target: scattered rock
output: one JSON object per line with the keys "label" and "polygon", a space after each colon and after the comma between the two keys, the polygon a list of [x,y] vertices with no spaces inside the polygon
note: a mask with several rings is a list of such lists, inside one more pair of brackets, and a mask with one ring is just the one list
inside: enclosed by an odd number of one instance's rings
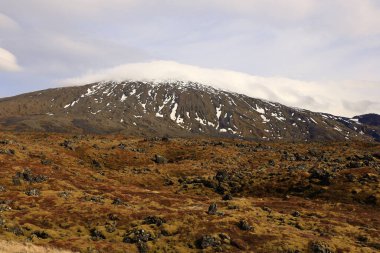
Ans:
{"label": "scattered rock", "polygon": [[121,142],[118,146],[119,149],[124,150],[125,150],[126,146],[126,145],[122,143]]}
{"label": "scattered rock", "polygon": [[19,172],[15,175],[20,179],[26,181],[24,182],[35,183],[40,183],[44,182],[48,180],[48,177],[43,175],[34,175],[30,169],[28,168],[27,168],[22,171],[23,172]]}
{"label": "scattered rock", "polygon": [[245,220],[241,220],[238,222],[238,226],[241,230],[248,231],[253,229],[253,227],[249,225],[249,223]]}
{"label": "scattered rock", "polygon": [[92,240],[97,241],[101,240],[105,240],[106,238],[103,233],[95,228],[94,228],[90,230],[90,235]]}
{"label": "scattered rock", "polygon": [[31,196],[40,196],[40,194],[41,194],[39,190],[35,188],[31,188],[33,189],[28,189],[25,193],[26,195]]}
{"label": "scattered rock", "polygon": [[101,168],[101,166],[100,162],[96,161],[98,160],[93,159],[91,162],[93,167],[96,168]]}
{"label": "scattered rock", "polygon": [[59,145],[67,149],[71,150],[75,150],[75,149],[72,142],[68,140],[64,140],[64,142]]}
{"label": "scattered rock", "polygon": [[211,215],[213,215],[217,214],[217,205],[216,203],[212,203],[209,207],[207,213]]}
{"label": "scattered rock", "polygon": [[23,236],[24,234],[24,233],[21,227],[17,225],[9,228],[8,227],[8,231],[16,235],[17,236]]}
{"label": "scattered rock", "polygon": [[310,243],[310,251],[313,253],[332,253],[334,252],[327,243],[319,241],[314,241]]}
{"label": "scattered rock", "polygon": [[209,247],[216,247],[221,245],[221,243],[220,239],[215,237],[211,235],[205,235],[196,241],[196,246],[201,249],[205,249]]}
{"label": "scattered rock", "polygon": [[363,163],[359,161],[349,161],[351,162],[347,163],[346,167],[349,168],[359,168],[363,166]]}
{"label": "scattered rock", "polygon": [[267,212],[270,213],[273,211],[268,207],[265,206],[261,208],[262,210]]}
{"label": "scattered rock", "polygon": [[217,171],[217,172],[215,176],[215,179],[218,181],[219,185],[223,182],[228,179],[228,172],[225,170],[221,170]]}
{"label": "scattered rock", "polygon": [[53,163],[52,160],[46,159],[42,159],[41,162],[42,165],[51,165]]}
{"label": "scattered rock", "polygon": [[67,199],[68,198],[71,196],[71,193],[67,191],[61,191],[63,192],[59,192],[58,195],[59,197]]}
{"label": "scattered rock", "polygon": [[49,234],[44,231],[35,231],[30,235],[35,236],[40,239],[47,239],[51,236]]}
{"label": "scattered rock", "polygon": [[119,198],[115,198],[115,200],[114,198],[112,204],[115,205],[123,205],[124,203],[124,201],[123,200]]}
{"label": "scattered rock", "polygon": [[131,243],[146,242],[154,240],[154,237],[150,234],[152,233],[147,232],[143,229],[133,229],[125,234],[124,237],[123,242],[126,243]]}
{"label": "scattered rock", "polygon": [[6,190],[6,188],[4,186],[0,185],[0,192],[5,192]]}
{"label": "scattered rock", "polygon": [[293,211],[291,215],[294,217],[300,217],[301,215],[301,213],[297,211],[294,211],[294,213]]}
{"label": "scattered rock", "polygon": [[0,154],[13,155],[15,154],[15,150],[11,149],[0,149]]}
{"label": "scattered rock", "polygon": [[224,195],[222,199],[226,201],[232,200],[233,198],[234,197],[230,194],[225,194],[227,195]]}
{"label": "scattered rock", "polygon": [[169,178],[165,178],[164,181],[164,186],[169,186],[174,185],[174,184],[173,180]]}
{"label": "scattered rock", "polygon": [[12,209],[9,205],[5,204],[1,204],[0,202],[0,213],[3,212],[12,210]]}
{"label": "scattered rock", "polygon": [[168,161],[166,158],[160,155],[158,155],[156,154],[153,160],[154,160],[155,163],[160,164],[166,164]]}
{"label": "scattered rock", "polygon": [[163,220],[165,219],[155,216],[149,216],[145,218],[144,221],[145,224],[154,224],[158,226],[160,226],[167,221]]}
{"label": "scattered rock", "polygon": [[116,214],[112,214],[112,213],[108,215],[108,219],[112,221],[116,221],[120,219],[119,218]]}
{"label": "scattered rock", "polygon": [[332,175],[327,171],[323,169],[318,169],[314,168],[310,170],[309,169],[310,177],[308,177],[312,180],[314,179],[318,180],[318,184],[327,186],[331,184]]}

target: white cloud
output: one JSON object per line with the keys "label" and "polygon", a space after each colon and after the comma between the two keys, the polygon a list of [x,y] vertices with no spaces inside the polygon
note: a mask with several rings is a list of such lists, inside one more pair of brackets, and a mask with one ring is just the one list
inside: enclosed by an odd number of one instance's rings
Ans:
{"label": "white cloud", "polygon": [[376,112],[380,112],[380,104],[372,101],[378,101],[376,94],[380,94],[380,87],[371,83],[361,82],[360,86],[355,82],[310,82],[278,77],[263,77],[255,76],[238,72],[219,69],[211,69],[177,63],[172,61],[151,61],[153,62],[141,63],[127,64],[103,70],[91,72],[78,77],[64,80],[62,82],[65,86],[76,85],[81,85],[94,82],[111,80],[115,81],[134,80],[173,80],[194,81],[211,85],[215,87],[248,95],[254,97],[265,99],[282,103],[286,105],[317,111],[327,112],[338,115],[349,116],[353,116],[359,113]]}
{"label": "white cloud", "polygon": [[0,71],[20,71],[21,69],[21,67],[17,64],[17,60],[15,56],[10,52],[2,48],[0,48]]}

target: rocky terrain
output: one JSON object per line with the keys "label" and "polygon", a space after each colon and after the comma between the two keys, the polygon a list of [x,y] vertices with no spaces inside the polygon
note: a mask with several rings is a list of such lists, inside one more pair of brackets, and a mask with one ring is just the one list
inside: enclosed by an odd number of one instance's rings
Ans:
{"label": "rocky terrain", "polygon": [[[9,98],[0,99],[0,127],[4,130],[22,131],[59,132],[84,134],[91,133],[100,134],[121,133],[129,135],[150,137],[167,135],[181,137],[205,136],[242,138],[250,140],[264,141],[273,140],[301,141],[318,140],[363,140],[367,141],[376,140],[380,141],[380,126],[372,124],[368,117],[348,118],[294,108],[271,102],[213,88],[209,86],[193,82],[171,81],[154,82],[126,81],[124,82],[103,82],[80,86],[52,89],[25,94]],[[371,118],[380,116],[375,114]]]}
{"label": "rocky terrain", "polygon": [[[339,252],[380,252],[380,144],[375,142],[348,141],[340,142],[261,142],[214,138],[161,138],[127,137],[123,134],[111,135],[78,135],[59,133],[27,133],[6,131],[0,133],[0,240],[7,241],[25,242],[77,252],[308,252],[316,253]],[[67,115],[76,114],[76,105],[67,107]],[[59,107],[67,101],[60,97]],[[51,113],[57,113],[53,105]],[[154,110],[147,105],[146,110]]]}

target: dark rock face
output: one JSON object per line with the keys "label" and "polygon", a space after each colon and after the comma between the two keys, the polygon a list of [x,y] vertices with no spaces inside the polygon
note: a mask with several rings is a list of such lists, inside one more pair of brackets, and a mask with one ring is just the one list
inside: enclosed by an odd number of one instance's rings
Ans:
{"label": "dark rock face", "polygon": [[363,114],[365,115],[355,116],[354,119],[358,119],[359,122],[363,124],[374,126],[380,126],[380,115],[376,114]]}
{"label": "dark rock face", "polygon": [[[83,86],[52,89],[22,95],[10,98],[0,99],[0,119],[2,129],[34,131],[93,133],[123,133],[132,135],[157,136],[178,136],[185,137],[197,135],[227,137],[239,137],[260,140],[335,140],[361,140],[376,139],[379,134],[378,127],[378,116],[364,117],[358,118],[366,124],[359,124],[352,119],[291,108],[277,103],[273,103],[239,94],[219,90],[199,83],[178,81],[157,83],[133,81],[123,82],[104,82],[91,84]],[[75,149],[72,142],[66,141],[60,144],[67,149],[71,150]],[[119,145],[119,149],[124,149],[124,145]],[[373,128],[367,128],[366,122]]]}

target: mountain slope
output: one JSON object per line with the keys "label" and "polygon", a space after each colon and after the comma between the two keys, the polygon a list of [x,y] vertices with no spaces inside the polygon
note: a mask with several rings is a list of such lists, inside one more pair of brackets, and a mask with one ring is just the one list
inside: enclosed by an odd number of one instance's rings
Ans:
{"label": "mountain slope", "polygon": [[25,94],[0,100],[0,123],[3,129],[88,133],[123,133],[133,135],[155,136],[159,135],[186,136],[203,135],[214,136],[237,137],[262,140],[325,140],[368,139],[372,138],[364,132],[366,126],[356,120],[294,108],[238,94],[216,89],[199,83],[178,81],[170,82],[150,82],[126,81],[124,82],[102,82],[81,86],[52,89]]}

